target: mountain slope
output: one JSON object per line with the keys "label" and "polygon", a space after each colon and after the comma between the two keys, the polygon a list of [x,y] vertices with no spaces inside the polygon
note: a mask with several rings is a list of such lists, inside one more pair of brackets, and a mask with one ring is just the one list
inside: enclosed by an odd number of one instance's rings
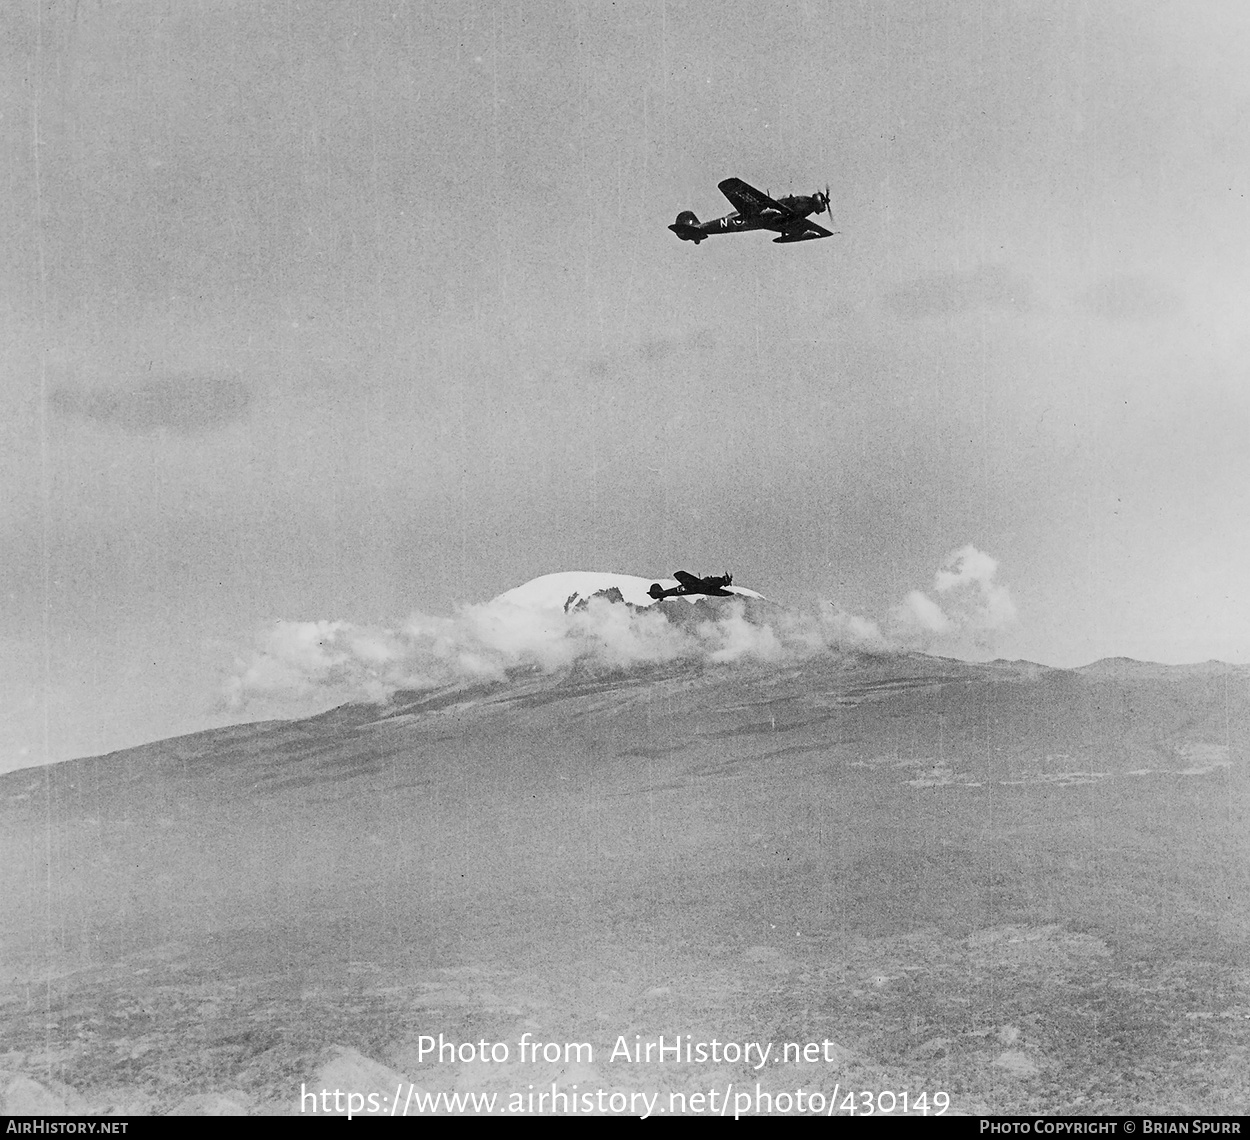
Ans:
{"label": "mountain slope", "polygon": [[[0,1015],[11,1074],[71,1086],[86,1108],[165,1111],[191,1095],[238,1096],[255,1111],[292,1110],[301,1089],[352,1049],[431,1090],[521,1091],[552,1086],[654,1093],[855,1088],[944,1091],[960,1111],[1245,1111],[1250,993],[1247,785],[1250,703],[1245,671],[1086,676],[1019,663],[977,665],[916,655],[861,657],[824,654],[797,663],[701,664],[553,676],[524,670],[501,682],[398,695],[388,705],[349,705],[308,720],[241,726],[0,778],[1,937],[6,976]],[[613,1049],[660,1036],[724,1041],[831,1042],[818,1063],[624,1059]],[[421,1040],[508,1043],[506,1064],[430,1057]],[[541,1041],[591,1044],[593,1060],[519,1058],[524,1033]]]}

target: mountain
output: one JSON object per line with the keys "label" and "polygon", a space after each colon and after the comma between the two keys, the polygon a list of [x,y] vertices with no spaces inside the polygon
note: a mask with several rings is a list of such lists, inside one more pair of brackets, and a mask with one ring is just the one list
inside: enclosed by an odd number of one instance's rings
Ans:
{"label": "mountain", "polygon": [[1250,676],[1250,667],[1211,660],[1203,662],[1177,665],[1167,665],[1122,657],[1102,658],[1075,671],[1091,677],[1111,678],[1146,677],[1150,676],[1175,678],[1183,675],[1245,677]]}
{"label": "mountain", "polygon": [[[8,1112],[41,1105],[73,1112],[298,1112],[302,1095],[354,1090],[388,1113],[399,1085],[410,1116],[425,1094],[497,1095],[497,1112],[533,1093],[591,1096],[557,1111],[634,1113],[690,1110],[693,1095],[732,1095],[729,1111],[747,1112],[867,1089],[968,1113],[1244,1113],[1250,1104],[1249,686],[1244,672],[1114,670],[1093,676],[1020,662],[977,664],[912,654],[855,654],[825,650],[800,656],[667,659],[624,668],[514,669],[506,678],[397,693],[384,704],[349,704],[305,720],[242,725],[0,777],[0,1089]],[[739,599],[703,599],[683,612],[723,626]],[[612,620],[643,621],[618,602]]]}

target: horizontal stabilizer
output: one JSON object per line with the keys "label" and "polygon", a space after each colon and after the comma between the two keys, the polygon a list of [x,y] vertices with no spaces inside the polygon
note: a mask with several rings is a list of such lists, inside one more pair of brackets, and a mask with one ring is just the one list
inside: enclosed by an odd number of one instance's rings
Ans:
{"label": "horizontal stabilizer", "polygon": [[675,223],[667,227],[681,239],[687,241],[701,242],[707,235],[701,230],[693,226],[682,223]]}

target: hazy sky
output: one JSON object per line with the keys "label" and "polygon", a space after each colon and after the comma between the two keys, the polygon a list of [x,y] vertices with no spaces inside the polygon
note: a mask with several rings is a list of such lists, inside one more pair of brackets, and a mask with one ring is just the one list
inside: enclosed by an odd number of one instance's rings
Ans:
{"label": "hazy sky", "polygon": [[[0,12],[3,326],[0,416],[2,637],[0,769],[110,749],[222,722],[221,684],[257,633],[278,618],[393,624],[413,610],[442,614],[552,570],[720,573],[787,603],[821,598],[874,618],[931,583],[945,555],[970,543],[994,557],[1019,615],[995,651],[1067,666],[1106,656],[1250,661],[1250,146],[1250,8],[1239,1],[750,3],[346,3],[24,0]],[[729,212],[715,185],[731,174],[777,194],[831,187],[837,238],[780,248],[758,233],[684,244],[665,228],[683,208],[708,219]]]}

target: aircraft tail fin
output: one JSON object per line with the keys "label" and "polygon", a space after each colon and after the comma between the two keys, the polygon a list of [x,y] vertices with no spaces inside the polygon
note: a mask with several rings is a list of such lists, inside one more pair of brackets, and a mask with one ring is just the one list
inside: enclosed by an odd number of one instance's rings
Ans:
{"label": "aircraft tail fin", "polygon": [[684,241],[693,241],[697,244],[707,236],[699,227],[699,221],[695,212],[687,210],[679,213],[674,224],[667,227]]}

